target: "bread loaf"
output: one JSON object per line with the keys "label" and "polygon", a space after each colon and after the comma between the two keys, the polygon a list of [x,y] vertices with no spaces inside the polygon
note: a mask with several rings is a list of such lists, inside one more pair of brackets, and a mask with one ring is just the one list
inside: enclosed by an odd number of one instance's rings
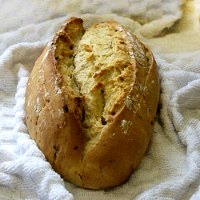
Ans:
{"label": "bread loaf", "polygon": [[81,187],[93,189],[101,189],[120,185],[128,179],[132,172],[139,164],[148,146],[152,134],[157,108],[159,97],[159,78],[156,63],[150,50],[133,34],[117,22],[109,21],[96,24],[85,30],[83,26],[83,21],[79,18],[72,18],[67,20],[54,37],[51,43],[48,44],[41,55],[36,62],[31,74],[27,85],[25,106],[26,118],[26,123],[30,136],[34,139],[41,150],[54,169],[65,179],[72,183]]}

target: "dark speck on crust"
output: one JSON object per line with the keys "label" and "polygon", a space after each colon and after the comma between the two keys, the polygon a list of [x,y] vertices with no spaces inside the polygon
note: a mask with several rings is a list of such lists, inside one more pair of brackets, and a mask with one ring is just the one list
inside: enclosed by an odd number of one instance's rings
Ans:
{"label": "dark speck on crust", "polygon": [[66,113],[70,110],[68,110],[68,106],[66,105],[64,105],[63,109],[65,114]]}
{"label": "dark speck on crust", "polygon": [[78,148],[78,146],[76,146],[75,145],[74,150],[77,150]]}
{"label": "dark speck on crust", "polygon": [[107,123],[104,117],[102,115],[101,117],[101,121],[102,125],[106,125]]}

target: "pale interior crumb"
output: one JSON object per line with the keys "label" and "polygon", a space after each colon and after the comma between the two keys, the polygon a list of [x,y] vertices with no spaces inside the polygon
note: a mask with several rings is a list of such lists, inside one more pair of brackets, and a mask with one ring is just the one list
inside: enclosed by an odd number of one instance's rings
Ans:
{"label": "pale interior crumb", "polygon": [[[128,93],[133,85],[134,79],[134,75],[133,56],[136,60],[139,67],[143,68],[148,67],[149,61],[145,56],[146,51],[137,38],[126,33],[123,28],[119,29],[119,25],[115,28],[107,23],[101,23],[88,29],[85,33],[81,32],[77,39],[74,41],[67,41],[60,39],[57,45],[56,56],[58,60],[58,65],[64,79],[64,83],[67,89],[67,92],[75,97],[84,97],[84,119],[82,125],[85,131],[85,135],[90,139],[95,138],[90,143],[95,143],[98,138],[97,137],[102,130],[109,122],[109,115],[115,115],[124,104],[131,110],[134,105],[134,100],[127,96]],[[126,133],[130,125],[129,121],[127,124],[122,123],[122,127]],[[145,77],[148,70],[143,69],[144,77]],[[141,98],[138,95],[135,100]]]}

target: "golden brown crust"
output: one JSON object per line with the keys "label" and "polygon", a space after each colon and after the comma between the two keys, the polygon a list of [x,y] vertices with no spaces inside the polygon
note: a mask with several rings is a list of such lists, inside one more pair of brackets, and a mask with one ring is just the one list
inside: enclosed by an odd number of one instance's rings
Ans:
{"label": "golden brown crust", "polygon": [[[59,41],[64,41],[68,49],[61,57],[66,56],[70,57],[69,62],[74,62],[71,55],[75,56],[80,41],[84,33],[81,19],[75,18],[71,18],[62,26],[60,30],[55,36],[52,43],[47,46],[42,54],[36,62],[28,82],[26,93],[25,112],[26,110],[26,122],[30,135],[35,141],[55,170],[62,175],[63,178],[79,186],[94,189],[106,188],[119,185],[128,179],[131,173],[138,165],[147,149],[152,132],[156,114],[160,90],[158,73],[156,63],[150,50],[141,43],[138,39],[122,26],[116,22],[104,22],[111,29],[122,32],[122,43],[127,50],[127,54],[130,58],[130,64],[131,74],[127,74],[132,82],[130,89],[125,91],[113,109],[118,111],[112,114],[106,115],[107,121],[101,116],[102,127],[100,133],[90,138],[85,133],[86,129],[83,124],[85,100],[86,96],[78,96],[78,92],[71,90],[72,86],[78,83],[73,82],[69,83],[63,75],[63,71],[59,68],[59,64],[63,60],[56,57],[63,53],[58,51]],[[100,90],[103,84],[100,82],[93,86],[93,90]],[[85,45],[84,47],[88,53],[92,51],[91,46]],[[101,75],[95,74],[94,78],[101,76],[104,72],[100,71]],[[123,81],[124,77],[119,77]],[[90,55],[89,59],[93,59]]]}

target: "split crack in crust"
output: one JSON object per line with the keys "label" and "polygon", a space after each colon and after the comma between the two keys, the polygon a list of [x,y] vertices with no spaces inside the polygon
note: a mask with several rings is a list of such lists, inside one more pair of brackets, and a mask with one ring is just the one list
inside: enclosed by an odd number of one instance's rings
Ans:
{"label": "split crack in crust", "polygon": [[[66,88],[67,92],[71,91],[71,95],[80,100],[80,104],[82,104],[82,110],[78,113],[80,116],[86,137],[90,140],[87,145],[86,148],[91,144],[96,141],[104,126],[112,120],[112,115],[115,115],[125,102],[121,101],[128,93],[130,91],[134,81],[134,72],[133,67],[135,58],[142,67],[148,67],[144,48],[135,37],[134,43],[131,43],[133,39],[131,34],[126,32],[123,27],[114,22],[107,23],[102,23],[95,25],[84,32],[83,30],[76,40],[72,39],[67,32],[63,32],[63,35],[59,39],[56,50],[56,57],[58,62],[57,66],[63,76],[65,88]],[[83,27],[78,27],[78,29],[83,29]],[[143,77],[147,77],[145,73]],[[133,46],[135,51],[133,53]],[[119,57],[115,55],[121,55]]]}

